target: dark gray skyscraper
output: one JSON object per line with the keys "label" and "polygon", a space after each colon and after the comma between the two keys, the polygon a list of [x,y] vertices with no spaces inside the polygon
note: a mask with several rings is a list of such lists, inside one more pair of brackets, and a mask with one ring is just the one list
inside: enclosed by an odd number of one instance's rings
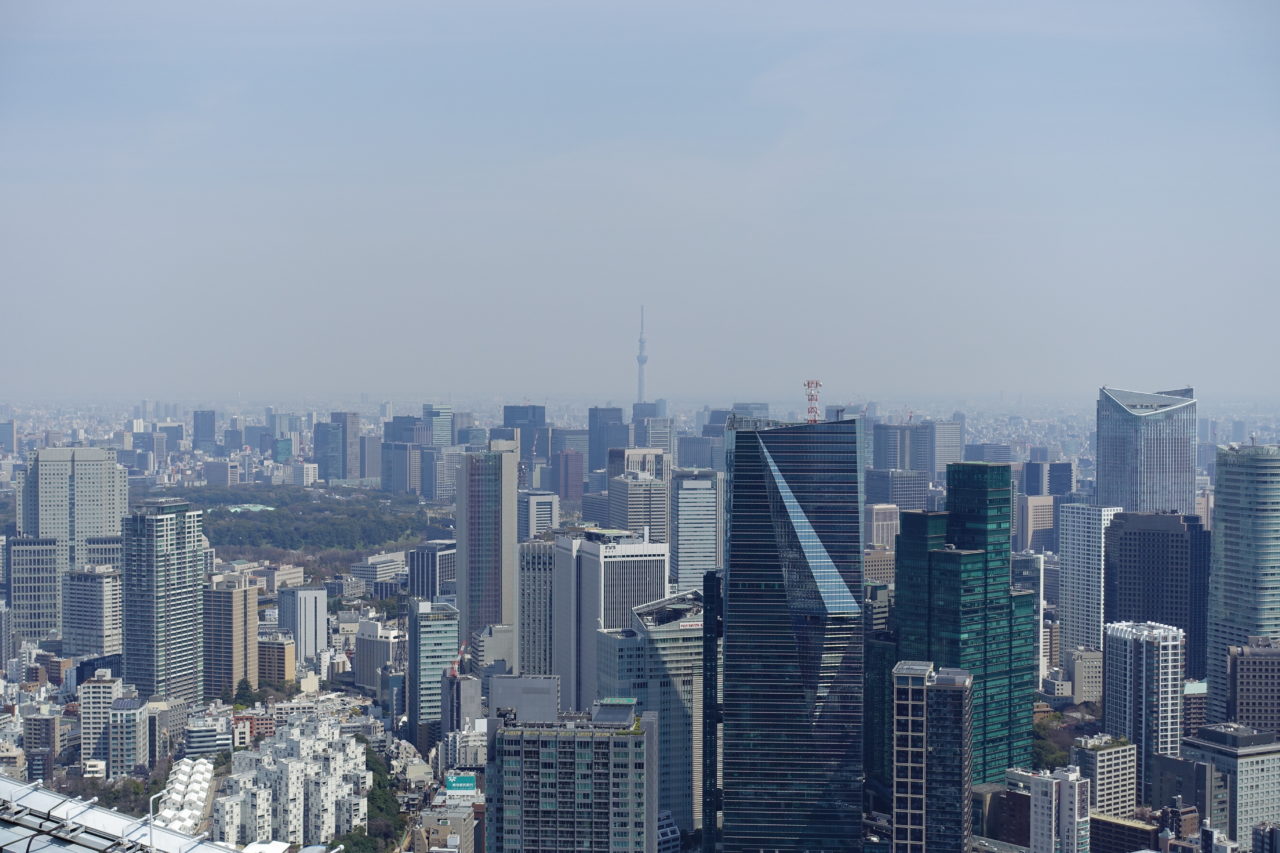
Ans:
{"label": "dark gray skyscraper", "polygon": [[147,499],[124,523],[123,597],[124,601],[124,677],[145,697],[155,695],[195,703],[201,698],[203,686],[203,614],[202,589],[204,558],[201,512],[178,498]]}
{"label": "dark gray skyscraper", "polygon": [[724,607],[723,738],[723,850],[729,853],[752,851],[861,851],[862,843],[863,616],[859,603],[862,580],[861,563],[858,422],[851,420],[766,429],[734,431],[728,561]]}
{"label": "dark gray skyscraper", "polygon": [[[544,446],[541,453],[534,453],[540,436],[546,439],[546,419],[545,406],[541,405],[521,404],[519,405],[505,405],[503,427],[508,428],[518,428],[520,432],[520,455],[522,459],[528,459],[536,455],[547,457],[549,448]],[[549,438],[544,442],[549,446]]]}
{"label": "dark gray skyscraper", "polygon": [[515,452],[496,450],[466,454],[457,481],[456,563],[457,607],[460,613],[460,637],[466,638],[490,625],[515,625],[517,596],[516,529],[517,458]]}
{"label": "dark gray skyscraper", "polygon": [[624,448],[629,446],[630,427],[623,422],[623,409],[616,407],[591,407],[588,411],[588,470],[593,471],[605,468],[609,449],[616,447]]}
{"label": "dark gray skyscraper", "polygon": [[1100,391],[1097,405],[1096,484],[1096,505],[1121,507],[1128,512],[1174,512],[1193,515],[1195,510],[1196,402],[1191,388],[1153,393],[1134,392],[1103,387]]}
{"label": "dark gray skyscraper", "polygon": [[360,475],[360,417],[358,413],[352,412],[332,412],[330,418],[331,423],[340,424],[342,431],[342,471],[341,478],[346,479],[358,479]]}
{"label": "dark gray skyscraper", "polygon": [[211,410],[195,410],[193,414],[193,446],[195,450],[211,454],[216,448],[216,413]]}
{"label": "dark gray skyscraper", "polygon": [[317,465],[317,477],[325,481],[343,479],[345,471],[343,457],[344,445],[342,424],[327,422],[316,423],[313,432],[313,458]]}
{"label": "dark gray skyscraper", "polygon": [[1208,597],[1211,536],[1198,517],[1163,513],[1118,513],[1105,531],[1104,622],[1154,622],[1181,628],[1186,634],[1185,660],[1187,678],[1205,679]]}

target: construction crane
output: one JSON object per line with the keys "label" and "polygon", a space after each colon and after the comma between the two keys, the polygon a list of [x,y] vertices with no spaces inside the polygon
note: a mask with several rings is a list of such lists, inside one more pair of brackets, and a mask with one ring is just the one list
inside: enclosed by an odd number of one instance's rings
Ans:
{"label": "construction crane", "polygon": [[814,424],[820,422],[821,418],[819,407],[819,390],[823,385],[818,379],[809,379],[804,382],[808,406],[807,419],[807,423]]}

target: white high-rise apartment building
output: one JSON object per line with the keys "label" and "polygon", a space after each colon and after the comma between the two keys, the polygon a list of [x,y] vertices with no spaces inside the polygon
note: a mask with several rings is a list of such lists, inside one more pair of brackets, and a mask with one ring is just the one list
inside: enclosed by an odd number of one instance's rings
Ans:
{"label": "white high-rise apartment building", "polygon": [[1228,695],[1228,648],[1245,645],[1251,636],[1280,637],[1280,446],[1244,446],[1219,449],[1217,457],[1208,615],[1208,723],[1222,722],[1227,719]]}
{"label": "white high-rise apartment building", "polygon": [[597,630],[629,627],[634,608],[667,597],[668,591],[669,553],[667,544],[647,542],[640,537],[621,531],[588,529],[577,535],[557,537],[554,560],[552,602],[555,628],[552,650],[553,673],[560,676],[562,707],[586,711],[597,698]]}
{"label": "white high-rise apartment building", "polygon": [[1059,551],[1059,610],[1061,626],[1061,663],[1066,669],[1071,651],[1079,647],[1101,650],[1103,637],[1105,544],[1105,532],[1113,517],[1123,509],[1115,506],[1109,507],[1067,503],[1060,508]]}
{"label": "white high-rise apartment building", "polygon": [[116,463],[114,451],[97,448],[43,448],[30,456],[27,471],[17,473],[15,484],[17,536],[8,541],[10,602],[14,612],[15,630],[22,638],[43,639],[48,633],[61,631],[63,579],[69,571],[84,565],[118,562],[122,518],[129,513],[127,471]]}
{"label": "white high-rise apartment building", "polygon": [[114,778],[135,772],[139,766],[146,766],[148,762],[150,705],[138,696],[125,695],[113,702],[110,711],[108,777]]}
{"label": "white high-rise apartment building", "polygon": [[1138,787],[1144,802],[1150,803],[1152,775],[1150,770],[1152,755],[1179,757],[1182,738],[1185,634],[1182,629],[1150,622],[1144,623],[1121,622],[1107,625],[1104,643],[1104,729],[1108,734],[1126,738],[1137,746]]}
{"label": "white high-rise apartment building", "polygon": [[1082,776],[1077,767],[1070,766],[1050,772],[1046,770],[1034,771],[1012,769],[1006,772],[1006,782],[1011,789],[1027,791],[1030,799],[1030,853],[1090,853],[1090,781]]}
{"label": "white high-rise apartment building", "polygon": [[724,500],[724,474],[710,469],[677,469],[672,470],[670,481],[669,531],[671,582],[675,591],[702,590],[704,573],[720,568],[723,562],[725,505]]}
{"label": "white high-rise apartment building", "polygon": [[88,776],[99,771],[105,776],[109,757],[111,712],[113,703],[124,696],[123,679],[112,677],[109,669],[96,670],[95,676],[80,684],[77,692],[80,705],[81,765]]}
{"label": "white high-rise apartment building", "polygon": [[518,673],[522,675],[552,675],[553,614],[552,609],[552,592],[556,545],[554,541],[535,540],[520,543],[518,547],[518,611],[517,615]]}
{"label": "white high-rise apartment building", "polygon": [[625,628],[598,631],[598,691],[601,696],[635,698],[637,712],[657,711],[660,753],[664,758],[661,767],[659,808],[670,811],[681,830],[690,832],[702,826],[702,631],[703,605],[700,591],[687,591],[633,609],[631,624]]}
{"label": "white high-rise apartment building", "polygon": [[172,498],[148,499],[125,521],[123,570],[124,604],[124,676],[144,699],[155,695],[195,703],[203,694],[203,617],[204,543],[201,511],[192,509],[186,501]]}

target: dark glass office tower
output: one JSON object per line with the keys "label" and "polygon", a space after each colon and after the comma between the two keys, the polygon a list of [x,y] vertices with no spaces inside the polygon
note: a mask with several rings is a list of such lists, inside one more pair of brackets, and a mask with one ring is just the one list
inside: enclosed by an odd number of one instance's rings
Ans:
{"label": "dark glass office tower", "polygon": [[[549,436],[545,432],[547,425],[546,421],[545,406],[539,405],[522,404],[518,405],[505,405],[503,427],[508,428],[518,428],[520,432],[520,455],[522,459],[529,459],[536,455],[545,458],[549,455]],[[540,453],[534,452],[540,436],[545,440]]]}
{"label": "dark glass office tower", "polygon": [[623,422],[622,408],[614,407],[591,407],[588,411],[588,472],[606,468],[608,450],[613,447],[629,447],[630,427]]}
{"label": "dark glass office tower", "polygon": [[316,424],[313,430],[313,459],[317,465],[317,477],[325,481],[345,478],[345,471],[343,457],[345,446],[342,425],[337,423],[321,422]]}
{"label": "dark glass office tower", "polygon": [[340,476],[344,479],[358,479],[360,475],[359,456],[360,418],[359,414],[354,412],[332,412],[330,416],[330,422],[341,426],[342,472]]}
{"label": "dark glass office tower", "polygon": [[1211,537],[1198,516],[1161,513],[1117,513],[1105,531],[1104,622],[1151,622],[1182,628],[1186,637],[1185,661],[1187,678],[1205,679],[1207,663],[1207,630]]}
{"label": "dark glass office tower", "polygon": [[216,449],[216,434],[215,430],[216,414],[213,410],[194,410],[193,415],[193,446],[196,450],[212,454]]}
{"label": "dark glass office tower", "polygon": [[973,783],[1002,782],[1006,768],[1030,766],[1033,693],[1036,687],[1036,594],[1010,587],[1010,541],[1011,473],[1008,464],[958,463],[947,467],[948,512],[902,512],[897,548],[897,591],[895,614],[899,628],[899,660],[933,661],[937,666],[967,669],[974,677]]}
{"label": "dark glass office tower", "polygon": [[849,420],[757,430],[733,430],[732,488],[723,626],[723,850],[727,853],[751,851],[862,851],[863,618],[858,598],[862,583],[861,566],[858,421]]}
{"label": "dark glass office tower", "polygon": [[897,662],[897,635],[890,631],[867,631],[865,645],[864,732],[864,761],[867,801],[873,810],[887,813],[893,809],[893,731],[894,727],[893,670]]}

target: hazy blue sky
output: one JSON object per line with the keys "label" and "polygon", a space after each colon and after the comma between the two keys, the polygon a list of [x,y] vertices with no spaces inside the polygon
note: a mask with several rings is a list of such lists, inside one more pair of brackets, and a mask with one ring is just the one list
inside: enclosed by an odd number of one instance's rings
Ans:
{"label": "hazy blue sky", "polygon": [[1088,404],[1100,384],[1153,389],[1193,382],[1203,397],[1274,391],[1280,309],[1280,3],[1261,2],[641,2],[41,2],[0,0],[0,315],[5,318],[0,394],[116,392],[125,397],[288,392],[591,394],[626,402],[633,395],[638,304],[648,305],[651,397],[799,399],[803,378],[822,377],[832,400],[879,394],[1064,392]]}

